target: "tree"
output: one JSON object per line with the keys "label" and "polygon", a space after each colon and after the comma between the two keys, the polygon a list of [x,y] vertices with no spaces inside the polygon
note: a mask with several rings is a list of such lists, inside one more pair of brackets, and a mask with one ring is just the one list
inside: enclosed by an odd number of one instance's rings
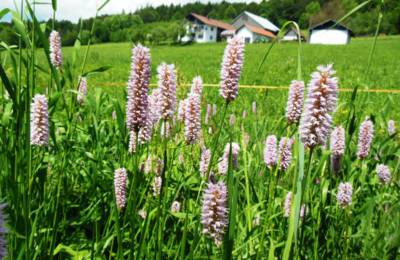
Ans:
{"label": "tree", "polygon": [[232,19],[236,17],[237,16],[237,12],[233,5],[229,5],[227,9],[225,10],[224,14],[224,18],[227,19]]}

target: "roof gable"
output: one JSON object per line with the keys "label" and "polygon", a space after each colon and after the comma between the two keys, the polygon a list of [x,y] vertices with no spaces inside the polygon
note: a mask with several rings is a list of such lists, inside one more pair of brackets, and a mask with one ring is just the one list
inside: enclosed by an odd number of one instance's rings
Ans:
{"label": "roof gable", "polygon": [[237,29],[237,31],[241,30],[242,28],[246,28],[252,32],[256,34],[271,38],[276,38],[276,36],[271,32],[264,29],[260,27],[254,26],[248,24],[244,24],[244,25]]}
{"label": "roof gable", "polygon": [[190,13],[187,17],[188,20],[190,20],[194,18],[207,25],[219,28],[226,30],[234,30],[235,28],[231,25],[227,23],[213,19],[194,13]]}
{"label": "roof gable", "polygon": [[243,16],[245,15],[248,17],[261,27],[270,31],[274,32],[278,32],[279,30],[280,29],[267,19],[254,14],[247,11],[244,11],[232,21],[232,24]]}
{"label": "roof gable", "polygon": [[330,19],[316,25],[310,28],[310,31],[314,30],[329,29],[345,30],[350,32],[352,35],[352,31],[347,27],[342,24],[338,23],[334,20]]}

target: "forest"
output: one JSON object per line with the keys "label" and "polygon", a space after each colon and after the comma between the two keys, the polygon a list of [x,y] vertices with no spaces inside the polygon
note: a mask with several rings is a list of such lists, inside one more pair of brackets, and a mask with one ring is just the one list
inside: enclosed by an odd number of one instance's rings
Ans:
{"label": "forest", "polygon": [[[310,27],[327,19],[339,19],[365,1],[361,0],[278,0],[262,1],[258,3],[254,2],[248,3],[231,3],[224,1],[217,3],[206,3],[198,2],[181,5],[173,5],[147,6],[132,13],[123,12],[117,15],[103,15],[99,17],[81,20],[77,24],[65,20],[52,22],[52,18],[44,22],[48,31],[54,28],[61,33],[63,46],[72,46],[78,36],[84,45],[89,38],[94,20],[96,24],[92,33],[92,43],[121,42],[146,42],[150,44],[170,43],[174,44],[179,43],[180,38],[185,32],[184,28],[185,18],[189,13],[194,12],[212,18],[229,22],[238,15],[245,10],[267,18],[278,26],[282,25],[285,21],[290,20],[298,22],[302,30],[306,32]],[[380,34],[392,35],[400,33],[400,0],[386,0],[383,5],[377,4],[381,1],[373,1],[347,18],[343,23],[351,29],[356,36],[368,36],[374,34],[380,10],[383,14]],[[13,21],[9,23],[5,22],[0,23],[0,40],[10,44],[16,44],[18,36],[11,30]]]}

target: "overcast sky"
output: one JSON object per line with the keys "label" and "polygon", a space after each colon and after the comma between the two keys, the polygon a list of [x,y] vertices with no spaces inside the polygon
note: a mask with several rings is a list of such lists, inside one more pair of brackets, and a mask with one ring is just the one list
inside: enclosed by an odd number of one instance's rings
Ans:
{"label": "overcast sky", "polygon": [[[96,7],[100,6],[105,0],[58,0],[58,8],[56,18],[58,20],[66,19],[75,22],[80,18],[86,18],[95,16]],[[139,8],[149,5],[156,6],[163,4],[183,4],[192,2],[196,2],[196,0],[111,0],[106,7],[102,10],[100,14],[113,14],[120,13],[124,10],[127,12],[134,11]],[[51,5],[37,5],[36,10],[37,15],[40,20],[46,20],[51,17],[52,13]],[[14,1],[19,3],[21,0],[0,0],[0,9],[5,8],[15,9]],[[261,0],[228,0],[228,2],[258,2]],[[222,0],[200,0],[200,2],[219,2]],[[41,0],[37,1],[42,3],[47,1],[51,4],[51,0]]]}

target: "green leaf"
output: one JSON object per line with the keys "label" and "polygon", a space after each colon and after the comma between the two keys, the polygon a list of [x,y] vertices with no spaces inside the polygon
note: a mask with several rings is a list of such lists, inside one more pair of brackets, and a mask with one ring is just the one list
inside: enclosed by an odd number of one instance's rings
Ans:
{"label": "green leaf", "polygon": [[333,25],[333,27],[340,23],[362,8],[367,5],[372,1],[370,0],[366,1],[365,1],[354,8],[341,18]]}
{"label": "green leaf", "polygon": [[12,18],[14,26],[17,32],[21,37],[27,46],[30,46],[30,41],[27,34],[27,30],[24,23],[21,18],[18,12],[14,11],[11,11],[12,15]]}
{"label": "green leaf", "polygon": [[87,72],[83,73],[82,76],[85,77],[92,74],[104,72],[110,69],[111,68],[113,67],[111,66],[102,66],[100,67]]}
{"label": "green leaf", "polygon": [[11,9],[5,8],[1,10],[0,11],[0,20],[7,14],[11,11],[9,10]]}
{"label": "green leaf", "polygon": [[101,11],[110,1],[111,0],[106,0],[97,10],[97,12]]}
{"label": "green leaf", "polygon": [[13,87],[13,85],[7,76],[5,71],[2,65],[0,63],[0,77],[2,80],[3,84],[11,98],[15,101],[14,85]]}
{"label": "green leaf", "polygon": [[54,12],[58,11],[57,10],[57,0],[52,0],[52,7]]}

